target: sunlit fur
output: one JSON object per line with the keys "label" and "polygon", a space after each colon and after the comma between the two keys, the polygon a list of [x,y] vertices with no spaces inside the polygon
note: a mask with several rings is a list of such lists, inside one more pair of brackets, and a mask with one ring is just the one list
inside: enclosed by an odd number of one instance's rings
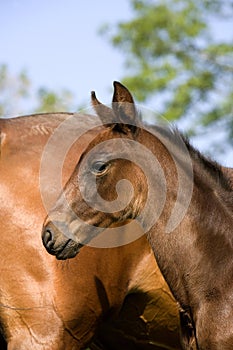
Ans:
{"label": "sunlit fur", "polygon": [[[0,119],[1,139],[0,184],[1,231],[0,258],[0,331],[4,332],[6,343],[0,337],[0,349],[5,350],[7,341],[9,350],[74,350],[84,349],[88,346],[92,349],[155,349],[161,348],[170,349],[179,349],[179,330],[177,306],[154,260],[153,255],[145,237],[123,247],[108,249],[83,247],[78,256],[67,261],[58,261],[44,249],[41,239],[41,229],[46,213],[42,203],[39,187],[39,173],[41,156],[48,139],[59,124],[73,115],[70,114],[45,114],[4,120]],[[64,183],[68,180],[81,154],[91,140],[101,129],[85,134],[72,148],[66,158],[63,171]],[[87,125],[92,126],[92,118],[86,115],[78,116],[78,126],[82,131]],[[49,183],[45,191],[50,197],[53,193],[53,184]],[[49,175],[56,154],[52,154],[47,169]],[[70,256],[74,256],[73,245],[69,246],[72,251]],[[63,247],[65,237],[59,241]]]}

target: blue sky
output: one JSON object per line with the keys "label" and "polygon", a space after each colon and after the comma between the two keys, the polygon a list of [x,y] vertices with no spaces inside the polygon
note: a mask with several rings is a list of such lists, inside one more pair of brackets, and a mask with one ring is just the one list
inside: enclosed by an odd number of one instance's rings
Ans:
{"label": "blue sky", "polygon": [[[63,88],[67,88],[74,93],[76,105],[89,103],[91,89],[95,90],[100,100],[105,103],[109,103],[111,99],[113,80],[120,80],[125,73],[123,62],[124,58],[122,53],[111,47],[106,40],[98,35],[98,30],[103,23],[115,24],[120,20],[129,19],[132,15],[128,0],[121,0],[113,1],[101,0],[97,1],[89,0],[82,1],[76,0],[10,0],[6,1],[0,0],[0,21],[1,25],[0,36],[0,63],[7,63],[11,73],[16,75],[25,67],[35,89],[42,86],[58,91]],[[229,25],[222,24],[216,28],[216,37],[229,37]],[[229,150],[229,155],[225,157],[222,163],[233,166],[233,150]],[[198,145],[201,149],[205,148],[205,140],[199,140]]]}
{"label": "blue sky", "polygon": [[123,75],[123,57],[117,50],[113,50],[111,46],[102,38],[97,33],[101,25],[106,22],[115,23],[119,20],[130,17],[130,9],[127,0],[119,0],[115,2],[104,0],[96,2],[89,0],[82,1],[74,0],[42,0],[38,1],[32,0],[13,0],[5,1],[1,0],[0,5],[0,21],[1,25],[0,38],[0,63],[6,62],[13,74],[25,67],[33,83],[38,86],[44,86],[59,90],[64,87],[74,92],[78,104],[88,100],[91,90],[95,89],[103,100],[109,102],[110,95],[109,91],[113,80],[119,80]]}

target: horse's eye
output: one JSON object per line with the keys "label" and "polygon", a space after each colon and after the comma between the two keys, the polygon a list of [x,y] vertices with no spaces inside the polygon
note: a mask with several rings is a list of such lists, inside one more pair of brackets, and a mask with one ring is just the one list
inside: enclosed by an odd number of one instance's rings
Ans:
{"label": "horse's eye", "polygon": [[105,174],[108,169],[109,169],[110,163],[106,163],[101,161],[96,161],[96,162],[92,164],[91,169],[92,173],[94,173],[96,175],[101,175]]}

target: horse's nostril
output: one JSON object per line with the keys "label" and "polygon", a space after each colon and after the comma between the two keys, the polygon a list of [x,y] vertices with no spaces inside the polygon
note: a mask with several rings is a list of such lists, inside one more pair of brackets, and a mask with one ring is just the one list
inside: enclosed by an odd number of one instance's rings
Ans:
{"label": "horse's nostril", "polygon": [[43,242],[46,247],[50,244],[49,243],[51,244],[52,239],[53,241],[53,236],[51,230],[47,229],[45,229],[43,233]]}

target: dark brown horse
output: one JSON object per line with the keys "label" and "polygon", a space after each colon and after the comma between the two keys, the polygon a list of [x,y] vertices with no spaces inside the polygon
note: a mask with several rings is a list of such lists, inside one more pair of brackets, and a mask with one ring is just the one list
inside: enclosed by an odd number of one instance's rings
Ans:
{"label": "dark brown horse", "polygon": [[[72,123],[63,138],[59,139],[59,143],[65,143],[70,134],[82,131],[84,135],[72,146],[65,159],[63,172],[64,182],[69,178],[82,152],[99,130],[84,131],[93,127],[95,119],[87,115],[77,116],[70,114],[45,114],[4,120],[0,119],[1,137],[0,183],[0,218],[1,222],[0,267],[0,324],[9,350],[66,350],[83,349],[89,345],[92,349],[153,349],[179,349],[179,327],[177,306],[154,260],[153,254],[144,236],[122,247],[106,248],[84,247],[78,256],[71,260],[58,261],[46,252],[41,241],[41,228],[46,212],[43,206],[39,186],[39,177],[41,162],[45,147],[48,141],[62,123],[72,119]],[[56,148],[45,166],[50,174],[59,155]],[[54,196],[53,173],[52,178],[47,180],[43,195]],[[0,337],[0,350],[6,349],[6,343]]]}
{"label": "dark brown horse", "polygon": [[[105,229],[117,224],[124,225],[126,221],[136,219],[147,233],[157,261],[165,278],[181,307],[182,343],[184,349],[220,350],[233,349],[233,285],[232,281],[233,269],[233,193],[230,180],[219,165],[207,159],[194,149],[178,132],[162,127],[146,127],[142,125],[131,95],[128,90],[119,83],[115,83],[112,110],[100,104],[93,92],[93,103],[99,116],[106,125],[88,146],[65,187],[65,194],[60,197],[50,213],[45,223],[43,234],[44,243],[48,251],[60,258],[72,256],[78,252],[84,244],[88,244]],[[133,189],[129,186],[129,182],[133,185]]]}

